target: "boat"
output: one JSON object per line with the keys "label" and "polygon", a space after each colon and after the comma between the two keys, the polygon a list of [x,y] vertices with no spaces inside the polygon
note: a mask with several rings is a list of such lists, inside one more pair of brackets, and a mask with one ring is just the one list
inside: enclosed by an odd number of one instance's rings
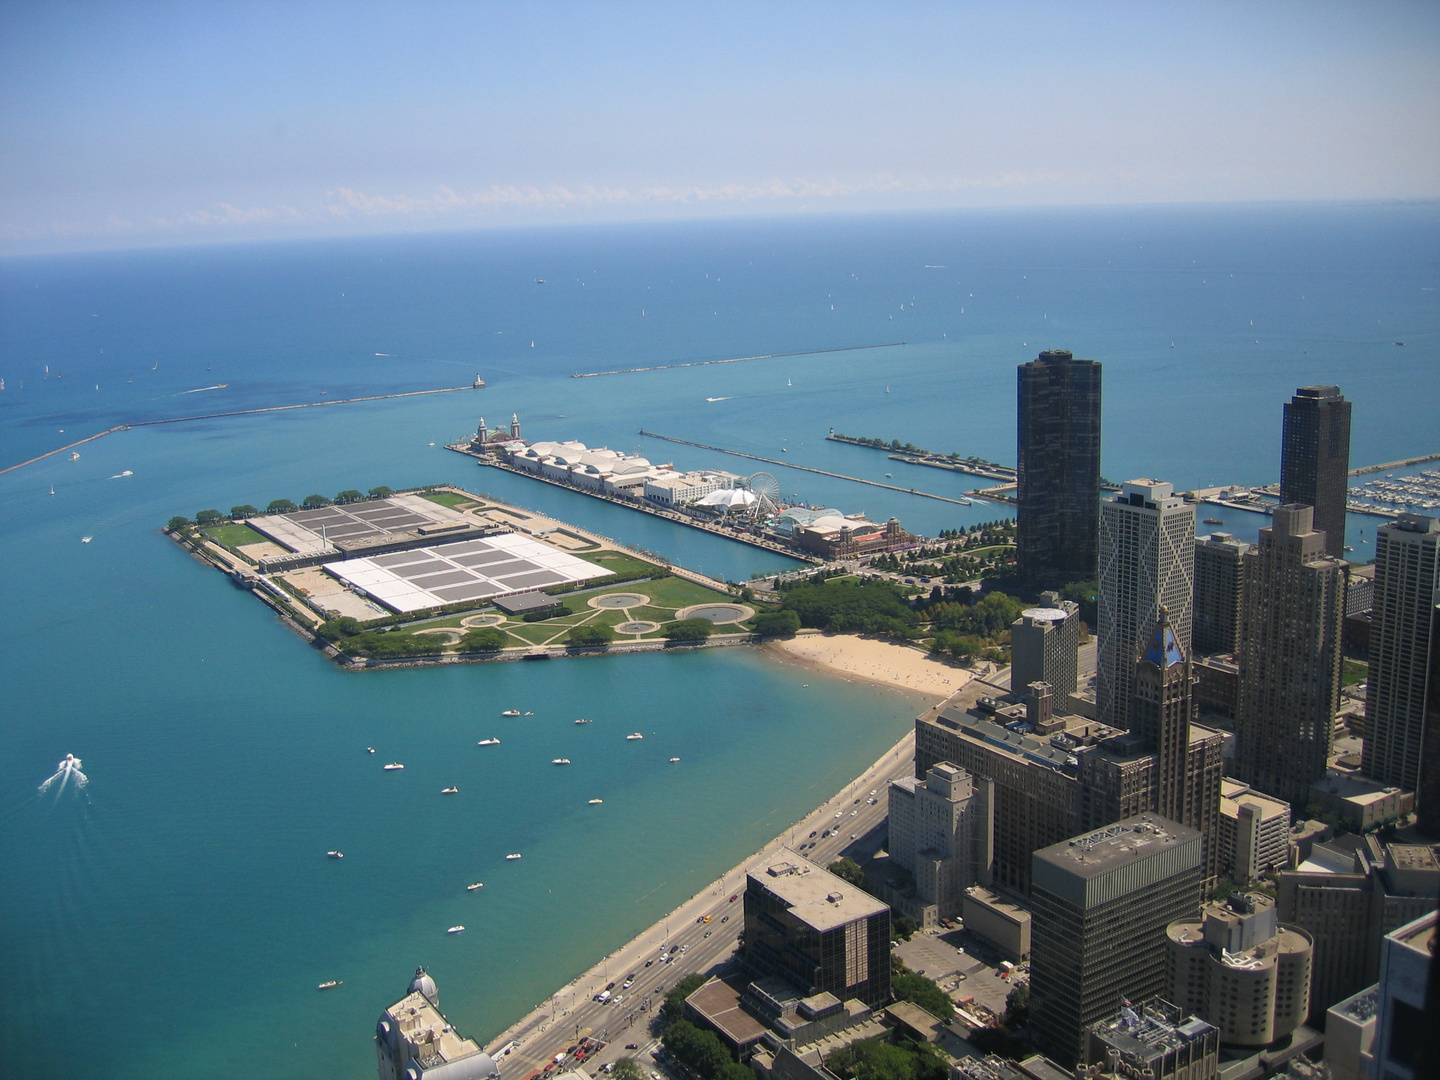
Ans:
{"label": "boat", "polygon": [[525,716],[532,716],[534,715],[533,711],[527,711],[522,714]]}
{"label": "boat", "polygon": [[341,859],[344,857],[343,853],[337,850],[331,850],[326,853],[329,858],[334,859]]}
{"label": "boat", "polygon": [[93,539],[93,536],[88,535],[82,537],[81,540],[82,543],[87,544],[91,543]]}
{"label": "boat", "polygon": [[458,793],[458,786],[451,786],[442,789],[441,792],[443,794],[453,794]]}
{"label": "boat", "polygon": [[1404,346],[1405,342],[1402,340],[1397,340],[1393,343],[1397,346]]}
{"label": "boat", "polygon": [[626,736],[626,741],[635,741],[644,739],[641,733],[635,732],[637,733],[632,733]]}
{"label": "boat", "polygon": [[500,745],[501,740],[497,738],[489,738],[478,741],[477,746],[485,746]]}
{"label": "boat", "polygon": [[[790,379],[787,378],[787,387],[791,387],[793,384]],[[833,307],[832,305],[832,309],[833,311]]]}
{"label": "boat", "polygon": [[556,758],[551,760],[553,765],[567,765],[571,764],[571,760],[567,758]]}
{"label": "boat", "polygon": [[52,483],[49,494],[53,496],[55,493],[55,491]]}
{"label": "boat", "polygon": [[588,801],[588,805],[599,805],[603,804],[603,799],[597,798],[593,798]]}
{"label": "boat", "polygon": [[79,459],[81,455],[76,451],[72,451],[69,456],[69,460],[74,461]]}
{"label": "boat", "polygon": [[322,990],[332,989],[337,987],[343,985],[343,980],[330,980],[318,984],[317,989]]}
{"label": "boat", "polygon": [[535,284],[546,284],[546,279],[540,278],[535,280]]}
{"label": "boat", "polygon": [[893,474],[887,472],[885,475],[886,478],[893,478]]}
{"label": "boat", "polygon": [[1202,519],[1204,524],[1213,525],[1222,525],[1225,523],[1223,519],[1213,518],[1214,517]]}
{"label": "boat", "polygon": [[887,386],[884,392],[887,394],[891,393],[891,389]]}
{"label": "boat", "polygon": [[466,891],[474,891],[483,888],[483,883],[477,881],[466,886]]}
{"label": "boat", "polygon": [[366,747],[367,753],[372,754],[377,753],[373,747]]}
{"label": "boat", "polygon": [[506,861],[513,861],[521,859],[522,855],[519,853],[512,853],[508,854],[504,857]]}
{"label": "boat", "polygon": [[1354,550],[1353,546],[1347,545],[1342,549],[1347,552],[1353,552]]}
{"label": "boat", "polygon": [[398,762],[391,762],[382,767],[384,771],[391,771],[402,770],[406,767]]}
{"label": "boat", "polygon": [[465,926],[461,925],[456,925],[447,929],[447,934],[455,934],[463,932],[465,930]]}
{"label": "boat", "polygon": [[501,715],[505,717],[517,717],[522,715],[520,710],[516,709],[509,709],[502,712]]}
{"label": "boat", "polygon": [[670,763],[678,763],[681,759],[678,757],[672,757],[669,759]]}
{"label": "boat", "polygon": [[593,722],[588,719],[584,718],[578,718],[573,722],[577,725],[589,724]]}

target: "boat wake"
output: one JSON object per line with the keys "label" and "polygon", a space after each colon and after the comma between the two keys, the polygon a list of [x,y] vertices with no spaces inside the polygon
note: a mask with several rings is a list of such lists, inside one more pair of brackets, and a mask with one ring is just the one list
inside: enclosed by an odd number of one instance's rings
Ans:
{"label": "boat wake", "polygon": [[42,783],[38,790],[43,794],[54,788],[58,796],[73,779],[77,788],[84,788],[88,783],[88,777],[81,771],[82,761],[68,753],[63,761],[58,763],[57,772]]}
{"label": "boat wake", "polygon": [[705,400],[708,402],[717,402],[727,400],[731,400],[731,397],[707,397]]}

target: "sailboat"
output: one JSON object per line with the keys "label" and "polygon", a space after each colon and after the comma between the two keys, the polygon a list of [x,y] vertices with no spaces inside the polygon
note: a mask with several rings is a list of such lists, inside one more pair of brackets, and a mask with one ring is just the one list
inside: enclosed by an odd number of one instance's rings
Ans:
{"label": "sailboat", "polygon": [[891,389],[887,386],[884,392],[887,394],[891,393]]}
{"label": "sailboat", "polygon": [[50,488],[50,492],[48,493],[52,496],[55,495],[55,490],[53,484],[52,484]]}
{"label": "sailboat", "polygon": [[787,378],[787,387],[791,387],[793,384],[790,379]]}

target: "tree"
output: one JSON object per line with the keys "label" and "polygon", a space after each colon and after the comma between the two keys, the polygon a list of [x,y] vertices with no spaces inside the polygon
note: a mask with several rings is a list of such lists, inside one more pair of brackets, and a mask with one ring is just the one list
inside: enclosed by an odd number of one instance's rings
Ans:
{"label": "tree", "polygon": [[230,510],[230,516],[232,520],[238,520],[244,518],[258,516],[260,513],[259,509],[249,504],[242,504],[237,506],[232,506]]}
{"label": "tree", "polygon": [[611,1073],[612,1080],[645,1080],[645,1075],[637,1062],[633,1059],[628,1057],[617,1060]]}
{"label": "tree", "polygon": [[362,632],[361,624],[353,617],[343,616],[326,621],[321,624],[316,633],[329,642],[335,642],[345,638],[352,637]]}
{"label": "tree", "polygon": [[290,511],[296,509],[296,504],[288,499],[282,498],[271,501],[267,507],[267,512],[273,513]]}
{"label": "tree", "polygon": [[684,1000],[706,982],[706,976],[697,973],[685,976],[666,994],[661,1011],[661,1019],[667,1026],[683,1018]]}
{"label": "tree", "polygon": [[303,506],[310,508],[317,508],[331,505],[331,500],[325,496],[320,494],[312,494],[306,496],[303,501]]}
{"label": "tree", "polygon": [[507,644],[509,639],[507,634],[495,627],[483,627],[469,630],[462,639],[461,644],[462,651],[469,652],[494,652],[503,649]]}
{"label": "tree", "polygon": [[830,864],[827,868],[829,872],[853,885],[863,889],[865,884],[865,877],[863,868],[854,860],[847,856]]}
{"label": "tree", "polygon": [[166,529],[171,532],[176,532],[184,529],[191,524],[190,519],[178,515],[172,517],[167,524]]}
{"label": "tree", "polygon": [[1008,993],[1006,1001],[1006,1010],[1003,1023],[1008,1027],[1022,1026],[1028,1022],[1030,1003],[1030,989],[1028,983],[1016,986]]}
{"label": "tree", "polygon": [[663,635],[666,639],[675,642],[704,642],[714,632],[714,625],[707,620],[695,618],[676,621],[665,628]]}
{"label": "tree", "polygon": [[899,939],[908,941],[919,928],[919,924],[911,917],[904,915],[898,915],[892,919],[892,933]]}
{"label": "tree", "polygon": [[381,485],[368,490],[368,494],[373,498],[382,498],[393,494],[393,489],[385,485]]}
{"label": "tree", "polygon": [[798,617],[802,626],[845,632],[903,633],[916,624],[917,617],[894,587],[884,582],[827,581],[822,583],[799,585],[787,591],[782,606],[783,610],[793,611]]}
{"label": "tree", "polygon": [[366,496],[361,491],[354,489],[347,489],[338,493],[334,501],[337,503],[345,503],[360,500]]}
{"label": "tree", "polygon": [[575,626],[566,637],[567,644],[574,646],[601,646],[610,644],[615,638],[614,630],[604,624]]}
{"label": "tree", "polygon": [[900,965],[892,975],[892,991],[896,998],[914,1003],[944,1022],[949,1023],[954,1017],[953,1005],[948,997],[935,982]]}
{"label": "tree", "polygon": [[216,509],[206,509],[198,512],[195,517],[196,523],[200,525],[212,524],[218,521],[224,520],[224,516]]}
{"label": "tree", "polygon": [[825,1060],[827,1069],[846,1080],[944,1080],[949,1074],[948,1066],[930,1045],[905,1039],[893,1043],[877,1038],[856,1042],[829,1055]]}
{"label": "tree", "polygon": [[703,1031],[683,1018],[669,1025],[662,1039],[666,1048],[704,1080],[721,1080],[726,1071],[726,1066],[735,1064],[727,1048],[713,1032]]}
{"label": "tree", "polygon": [[759,614],[753,620],[754,632],[760,637],[792,637],[800,627],[800,618],[796,612],[789,610]]}

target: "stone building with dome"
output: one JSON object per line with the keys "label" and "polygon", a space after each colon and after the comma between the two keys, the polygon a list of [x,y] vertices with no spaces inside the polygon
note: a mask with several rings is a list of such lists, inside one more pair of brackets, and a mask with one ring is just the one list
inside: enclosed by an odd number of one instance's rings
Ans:
{"label": "stone building with dome", "polygon": [[417,969],[404,997],[384,1011],[377,1022],[375,1037],[379,1080],[499,1080],[499,1071],[493,1059],[474,1041],[460,1035],[439,1010],[437,986],[433,978],[422,967]]}

